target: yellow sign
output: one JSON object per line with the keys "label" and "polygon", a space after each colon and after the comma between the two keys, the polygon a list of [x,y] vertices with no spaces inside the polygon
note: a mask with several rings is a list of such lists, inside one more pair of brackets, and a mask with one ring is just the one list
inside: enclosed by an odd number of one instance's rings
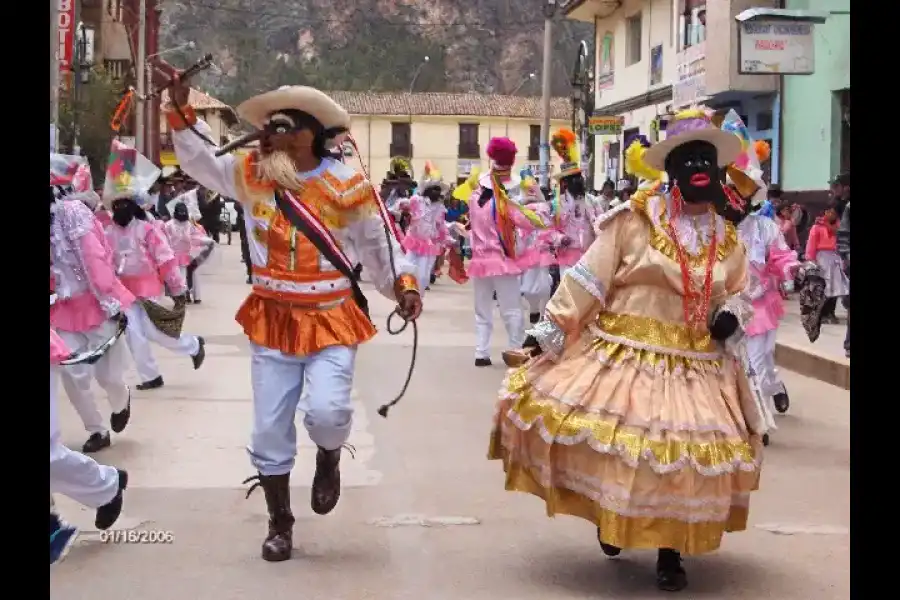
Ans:
{"label": "yellow sign", "polygon": [[160,163],[162,167],[168,166],[172,166],[176,167],[180,165],[179,164],[174,151],[169,150],[167,151],[160,151]]}
{"label": "yellow sign", "polygon": [[624,117],[618,116],[591,116],[588,121],[588,126],[589,134],[594,135],[620,135],[624,124]]}

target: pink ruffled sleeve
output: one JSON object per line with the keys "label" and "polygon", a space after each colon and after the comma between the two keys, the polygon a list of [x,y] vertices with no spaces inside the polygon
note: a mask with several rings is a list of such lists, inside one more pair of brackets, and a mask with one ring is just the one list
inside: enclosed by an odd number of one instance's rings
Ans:
{"label": "pink ruffled sleeve", "polygon": [[117,276],[110,260],[110,256],[104,239],[99,238],[94,231],[78,239],[87,274],[96,290],[101,296],[112,296],[117,290]]}
{"label": "pink ruffled sleeve", "polygon": [[797,253],[789,248],[780,232],[776,232],[777,234],[774,241],[770,246],[768,250],[768,258],[766,266],[766,271],[770,274],[778,278],[782,281],[790,280],[793,276],[793,272],[800,264],[798,258]]}
{"label": "pink ruffled sleeve", "polygon": [[183,294],[187,291],[186,281],[180,270],[174,253],[167,240],[165,235],[159,228],[149,224],[146,230],[146,244],[159,272],[172,294],[177,296]]}
{"label": "pink ruffled sleeve", "polygon": [[50,331],[50,360],[51,364],[58,363],[69,356],[70,356],[71,352],[59,335],[51,328]]}

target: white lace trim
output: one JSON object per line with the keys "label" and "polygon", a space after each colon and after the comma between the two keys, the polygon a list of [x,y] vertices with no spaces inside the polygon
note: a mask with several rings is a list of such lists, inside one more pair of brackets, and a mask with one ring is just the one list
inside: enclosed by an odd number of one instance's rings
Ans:
{"label": "white lace trim", "polygon": [[647,213],[656,229],[671,239],[667,228],[662,227],[660,219],[664,206],[667,218],[673,227],[679,243],[690,255],[697,256],[700,252],[703,245],[707,245],[711,242],[710,229],[710,218],[715,219],[717,239],[723,241],[725,233],[725,222],[721,217],[707,213],[693,217],[682,214],[673,218],[673,209],[671,200],[669,196],[656,195],[647,200]]}
{"label": "white lace trim", "polygon": [[584,263],[582,258],[566,271],[569,276],[601,303],[605,303],[605,298],[606,292],[603,285]]}

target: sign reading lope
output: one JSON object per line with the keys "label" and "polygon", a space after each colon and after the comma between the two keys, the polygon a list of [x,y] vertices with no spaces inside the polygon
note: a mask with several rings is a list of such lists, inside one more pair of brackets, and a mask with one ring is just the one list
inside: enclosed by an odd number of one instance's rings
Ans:
{"label": "sign reading lope", "polygon": [[775,74],[796,75],[813,74],[815,65],[814,40],[814,24],[810,22],[793,21],[782,19],[752,19],[739,24],[740,37],[739,72],[743,74]]}
{"label": "sign reading lope", "polygon": [[75,25],[74,21],[75,13],[75,0],[58,0],[58,38],[57,57],[59,61],[60,73],[60,81],[67,82],[72,71],[72,67],[74,56],[74,35]]}
{"label": "sign reading lope", "polygon": [[591,116],[588,121],[588,132],[592,135],[612,135],[616,136],[620,135],[624,122],[624,117],[618,116]]}

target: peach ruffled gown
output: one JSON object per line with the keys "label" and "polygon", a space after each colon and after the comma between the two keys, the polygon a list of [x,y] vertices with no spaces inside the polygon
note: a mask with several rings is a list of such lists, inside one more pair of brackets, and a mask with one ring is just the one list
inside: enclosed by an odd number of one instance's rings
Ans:
{"label": "peach ruffled gown", "polygon": [[598,239],[564,276],[541,321],[533,331],[545,353],[509,373],[502,386],[488,458],[503,460],[507,490],[528,492],[544,499],[548,515],[570,514],[596,523],[601,541],[623,548],[670,548],[688,555],[718,549],[724,532],[746,529],[750,492],[757,488],[761,461],[758,414],[741,365],[710,338],[707,328],[690,330],[684,321],[682,272],[667,223],[671,223],[690,258],[693,279],[702,285],[712,233],[716,230],[717,250],[710,296],[710,314],[744,288],[748,261],[733,226],[712,214],[695,219],[671,218],[670,200],[638,193],[631,201],[607,213],[597,222]]}

